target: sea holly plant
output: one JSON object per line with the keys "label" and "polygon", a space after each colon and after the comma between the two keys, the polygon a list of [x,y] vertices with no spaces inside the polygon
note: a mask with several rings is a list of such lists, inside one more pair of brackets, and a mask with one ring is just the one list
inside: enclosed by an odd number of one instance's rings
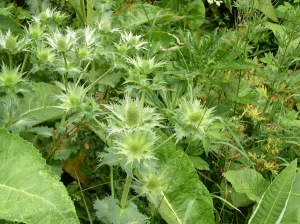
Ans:
{"label": "sea holly plant", "polygon": [[[60,223],[99,223],[238,223],[280,220],[284,223],[299,222],[297,202],[299,179],[295,158],[299,156],[299,38],[299,8],[296,3],[280,3],[275,10],[270,1],[263,2],[243,0],[236,1],[237,15],[234,22],[220,19],[224,9],[222,1],[208,1],[205,5],[202,0],[156,1],[81,1],[77,0],[61,1],[28,1],[28,7],[0,3],[0,19],[0,56],[2,61],[0,67],[0,127],[7,130],[0,131],[2,167],[0,186],[5,193],[0,195],[7,198],[8,191],[15,190],[16,195],[22,196],[24,203],[36,208],[36,204],[28,202],[28,194],[16,193],[19,189],[37,198],[38,205],[53,202],[42,192],[50,192],[64,211],[55,208],[55,213],[43,209],[43,217],[33,212],[28,213],[26,217],[19,213],[21,206],[12,198],[5,203],[0,213],[1,220],[37,223],[49,216],[48,221],[55,220],[67,211],[69,218],[62,219]],[[46,186],[57,186],[65,200],[58,199]],[[39,164],[42,170],[32,176],[27,172]],[[38,189],[34,186],[37,182],[50,183]],[[209,24],[210,19],[220,25],[226,23],[226,28]],[[60,176],[70,196],[58,180]],[[31,181],[25,180],[16,173],[21,173]],[[69,183],[65,178],[68,174],[73,178]],[[230,1],[223,1],[230,10]],[[270,201],[274,196],[282,200]],[[23,162],[17,165],[16,158]],[[19,143],[25,150],[20,151]]]}

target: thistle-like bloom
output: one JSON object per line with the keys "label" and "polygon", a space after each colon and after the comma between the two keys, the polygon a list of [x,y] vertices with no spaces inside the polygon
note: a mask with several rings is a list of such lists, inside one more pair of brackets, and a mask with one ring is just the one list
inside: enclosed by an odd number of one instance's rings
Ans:
{"label": "thistle-like bloom", "polygon": [[135,169],[142,173],[146,172],[149,170],[156,170],[156,162],[157,158],[155,157],[153,149],[157,138],[153,132],[142,130],[136,129],[132,132],[126,131],[118,135],[118,136],[113,142],[113,146],[109,148],[110,153],[105,154],[102,158],[103,163],[109,163],[109,161],[119,161],[119,165],[126,171],[128,175],[132,175],[132,170]]}
{"label": "thistle-like bloom", "polygon": [[162,62],[155,62],[155,56],[152,58],[148,60],[145,60],[137,56],[136,59],[131,58],[127,58],[128,63],[132,64],[141,74],[146,75],[150,74],[151,73],[157,68],[163,67],[162,66],[166,63]]}
{"label": "thistle-like bloom", "polygon": [[86,90],[85,88],[81,86],[77,86],[69,85],[67,91],[65,88],[63,85],[63,84],[56,82],[57,86],[64,90],[65,93],[63,93],[59,95],[55,95],[55,97],[61,101],[60,105],[56,107],[61,108],[67,112],[68,112],[74,109],[80,109],[85,98],[86,94]]}
{"label": "thistle-like bloom", "polygon": [[55,9],[46,8],[46,10],[42,11],[38,16],[34,16],[33,19],[36,23],[40,23],[47,24],[51,21],[53,21],[58,24],[62,24],[62,22],[66,19],[67,15],[64,13],[60,13],[62,12],[58,11]]}
{"label": "thistle-like bloom", "polygon": [[24,38],[19,38],[18,36],[14,36],[11,32],[12,31],[8,30],[5,35],[1,32],[0,33],[0,44],[1,48],[13,54],[16,54],[21,52],[25,47],[29,41],[29,40],[23,37]]}
{"label": "thistle-like bloom", "polygon": [[135,181],[135,183],[133,185],[134,190],[139,194],[145,194],[148,196],[155,194],[153,195],[159,195],[160,193],[161,192],[166,190],[167,189],[167,185],[166,180],[169,179],[165,176],[165,172],[162,171],[156,172],[152,170],[150,170],[146,173],[142,174],[138,181]]}
{"label": "thistle-like bloom", "polygon": [[121,105],[119,104],[104,105],[111,113],[107,119],[108,123],[108,129],[110,134],[117,133],[124,131],[130,131],[136,129],[134,128],[138,128],[141,130],[151,130],[155,127],[163,126],[158,122],[162,119],[159,114],[155,113],[155,108],[143,107],[143,106],[138,99],[134,100],[126,96]]}
{"label": "thistle-like bloom", "polygon": [[133,47],[137,50],[143,49],[147,49],[147,48],[143,46],[148,43],[146,41],[142,41],[141,38],[143,36],[139,35],[133,35],[132,32],[127,33],[126,31],[122,33],[121,34],[121,44],[123,44],[127,45],[131,47]]}
{"label": "thistle-like bloom", "polygon": [[97,35],[95,33],[96,30],[91,28],[91,27],[88,26],[83,29],[80,29],[76,30],[76,36],[78,40],[79,41],[77,41],[79,45],[83,45],[89,48],[95,45],[97,37]]}
{"label": "thistle-like bloom", "polygon": [[0,73],[0,93],[4,93],[8,95],[11,95],[19,93],[19,92],[24,93],[28,92],[24,85],[26,82],[23,78],[22,80],[22,75],[19,71],[19,67],[12,69],[10,69],[3,64],[2,66],[2,70]]}
{"label": "thistle-like bloom", "polygon": [[29,37],[30,38],[37,41],[38,40],[40,40],[44,38],[44,31],[42,27],[41,28],[40,24],[34,23],[36,24],[29,24],[28,29],[26,26],[25,28],[26,32]]}
{"label": "thistle-like bloom", "polygon": [[77,38],[76,37],[76,32],[72,30],[69,28],[67,28],[66,33],[65,35],[59,32],[58,30],[53,33],[53,36],[47,35],[46,37],[49,44],[49,45],[55,49],[56,49],[61,52],[65,52],[71,49],[74,44],[75,46]]}
{"label": "thistle-like bloom", "polygon": [[176,109],[175,117],[174,117],[177,122],[175,125],[175,128],[177,141],[181,140],[184,137],[188,137],[192,136],[196,137],[200,139],[204,139],[206,129],[215,121],[217,117],[214,117],[212,113],[213,112],[213,108],[208,109],[203,106],[200,101],[196,99],[188,101],[183,98],[180,104],[178,109]]}

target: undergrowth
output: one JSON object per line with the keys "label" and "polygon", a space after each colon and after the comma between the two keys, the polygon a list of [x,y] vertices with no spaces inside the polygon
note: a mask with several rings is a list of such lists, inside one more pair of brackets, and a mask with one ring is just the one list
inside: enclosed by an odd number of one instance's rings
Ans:
{"label": "undergrowth", "polygon": [[[0,36],[1,61],[0,86],[0,126],[32,143],[51,168],[58,176],[69,175],[70,180],[64,183],[74,204],[80,223],[258,223],[255,219],[260,216],[257,208],[263,203],[263,195],[268,195],[270,188],[280,196],[282,192],[270,184],[281,178],[280,173],[293,165],[292,161],[299,157],[300,123],[299,119],[300,79],[299,65],[300,9],[297,0],[293,3],[283,2],[274,5],[269,1],[209,1],[205,3],[199,0],[189,1],[90,1],[27,1],[20,3],[3,2],[0,9],[2,21]],[[297,223],[299,210],[276,203],[279,208],[287,209],[288,218],[275,213],[283,223]],[[288,205],[290,198],[300,197],[295,185],[300,178],[295,170],[295,179],[290,183],[289,198],[284,201]],[[266,214],[273,214],[273,209],[266,205]]]}

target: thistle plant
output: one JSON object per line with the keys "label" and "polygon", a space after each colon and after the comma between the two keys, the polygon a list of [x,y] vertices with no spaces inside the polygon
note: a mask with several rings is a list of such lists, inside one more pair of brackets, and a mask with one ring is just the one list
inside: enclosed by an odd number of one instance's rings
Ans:
{"label": "thistle plant", "polygon": [[144,130],[149,131],[156,127],[161,127],[160,121],[162,120],[162,117],[156,113],[154,108],[144,107],[142,102],[138,99],[132,99],[127,95],[121,104],[116,104],[104,105],[106,109],[107,109],[111,112],[107,119],[107,123],[109,135],[115,134],[116,133],[120,133],[124,131],[132,131],[136,129]]}
{"label": "thistle plant", "polygon": [[187,101],[184,97],[179,104],[179,108],[175,112],[174,118],[176,122],[175,125],[176,136],[177,142],[184,138],[188,138],[192,140],[196,138],[202,141],[206,135],[206,131],[213,123],[217,118],[213,114],[213,108],[207,108],[203,105],[202,105],[200,101],[196,99]]}

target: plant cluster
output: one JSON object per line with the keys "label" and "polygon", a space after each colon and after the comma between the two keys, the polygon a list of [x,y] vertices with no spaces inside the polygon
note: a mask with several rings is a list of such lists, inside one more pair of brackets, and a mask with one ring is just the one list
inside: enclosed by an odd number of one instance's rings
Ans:
{"label": "plant cluster", "polygon": [[[70,197],[64,195],[66,202],[56,199],[60,205],[69,206],[71,198],[75,207],[66,209],[67,215],[60,223],[114,223],[246,223],[300,223],[298,206],[300,177],[295,159],[300,155],[299,80],[300,7],[297,2],[291,3],[285,2],[274,7],[270,1],[261,2],[244,0],[231,1],[207,1],[208,7],[217,15],[220,4],[225,4],[229,12],[236,9],[237,15],[232,28],[212,27],[207,25],[210,18],[205,18],[205,4],[202,0],[185,1],[147,1],[71,0],[64,2],[27,0],[23,8],[7,2],[0,5],[0,18],[8,22],[0,26],[0,54],[2,59],[0,77],[0,129],[0,139],[9,139],[0,148],[0,192],[4,192],[0,199],[6,200],[0,213],[0,219],[29,223],[39,223],[43,218],[32,218],[35,214],[26,217],[10,203],[9,189],[15,189],[43,199],[43,190],[36,187],[42,176],[54,184],[66,172],[75,179],[64,188],[54,185],[62,192],[67,191]],[[12,144],[21,145],[30,153],[19,159],[36,173],[23,187],[19,183],[9,181],[21,170],[16,161],[8,159],[21,148]],[[49,168],[40,159],[32,160],[45,170],[39,172],[27,162],[36,149],[45,160]],[[15,195],[30,201],[22,192]],[[45,202],[52,199],[46,195],[49,190],[45,192]],[[64,213],[58,209],[59,217]],[[30,147],[23,140],[30,142]]]}

